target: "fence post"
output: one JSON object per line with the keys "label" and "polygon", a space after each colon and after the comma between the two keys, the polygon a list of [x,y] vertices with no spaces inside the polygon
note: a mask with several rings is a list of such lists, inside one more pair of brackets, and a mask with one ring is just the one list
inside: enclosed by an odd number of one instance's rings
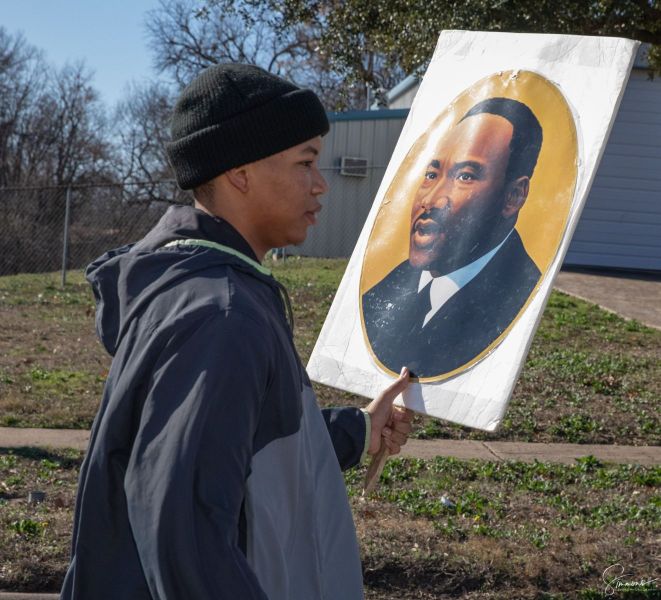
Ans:
{"label": "fence post", "polygon": [[71,192],[71,187],[69,186],[66,191],[65,212],[64,224],[63,243],[62,266],[62,270],[61,283],[62,287],[66,287],[66,275],[68,258],[69,242],[69,228],[70,214]]}

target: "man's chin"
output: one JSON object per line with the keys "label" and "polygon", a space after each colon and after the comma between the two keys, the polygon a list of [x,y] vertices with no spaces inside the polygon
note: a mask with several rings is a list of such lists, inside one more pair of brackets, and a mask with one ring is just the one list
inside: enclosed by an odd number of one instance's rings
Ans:
{"label": "man's chin", "polygon": [[426,253],[411,252],[409,255],[409,262],[411,266],[417,269],[424,270],[428,270],[429,266],[434,262],[435,257],[430,254]]}
{"label": "man's chin", "polygon": [[310,225],[305,227],[294,230],[289,231],[285,245],[298,246],[302,245],[307,239],[310,228]]}
{"label": "man's chin", "polygon": [[440,252],[440,248],[438,244],[431,244],[424,246],[417,245],[413,240],[410,245],[409,254],[409,262],[412,267],[422,270],[427,270],[438,258]]}

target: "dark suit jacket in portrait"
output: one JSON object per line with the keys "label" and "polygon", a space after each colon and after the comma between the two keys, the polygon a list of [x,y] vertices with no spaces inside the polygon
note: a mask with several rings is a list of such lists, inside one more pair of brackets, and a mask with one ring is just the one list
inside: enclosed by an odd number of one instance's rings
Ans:
{"label": "dark suit jacket in portrait", "polygon": [[463,366],[481,353],[510,325],[531,294],[541,275],[539,270],[528,255],[515,229],[503,245],[477,275],[449,299],[422,328],[422,322],[430,309],[428,289],[418,294],[421,270],[411,267],[407,259],[362,296],[362,310],[367,336],[373,352],[382,364],[397,374],[406,365],[415,376],[423,378],[437,377]]}

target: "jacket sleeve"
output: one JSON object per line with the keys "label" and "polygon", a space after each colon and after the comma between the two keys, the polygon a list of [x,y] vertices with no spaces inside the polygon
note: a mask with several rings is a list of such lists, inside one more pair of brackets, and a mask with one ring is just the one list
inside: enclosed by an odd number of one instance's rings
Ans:
{"label": "jacket sleeve", "polygon": [[252,442],[271,367],[269,351],[256,323],[241,314],[233,313],[199,317],[197,323],[171,334],[152,372],[137,434],[125,476],[125,490],[131,527],[144,572],[152,597],[203,600],[267,599],[239,546],[239,522],[252,453]]}
{"label": "jacket sleeve", "polygon": [[366,430],[366,424],[365,417],[361,410],[356,408],[331,408],[321,410],[329,432],[340,467],[344,471],[358,464],[362,457],[365,450]]}

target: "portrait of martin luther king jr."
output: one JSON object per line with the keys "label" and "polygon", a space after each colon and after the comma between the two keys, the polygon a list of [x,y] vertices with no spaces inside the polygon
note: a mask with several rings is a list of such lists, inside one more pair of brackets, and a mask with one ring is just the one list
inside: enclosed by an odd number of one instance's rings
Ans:
{"label": "portrait of martin luther king jr.", "polygon": [[365,332],[374,355],[383,366],[397,374],[405,364],[417,378],[437,378],[470,363],[491,345],[516,318],[538,283],[541,273],[526,251],[515,226],[519,212],[524,205],[542,144],[542,127],[528,106],[514,99],[494,97],[478,103],[465,114],[432,151],[422,182],[416,192],[411,210],[409,257],[362,295],[361,304]]}

